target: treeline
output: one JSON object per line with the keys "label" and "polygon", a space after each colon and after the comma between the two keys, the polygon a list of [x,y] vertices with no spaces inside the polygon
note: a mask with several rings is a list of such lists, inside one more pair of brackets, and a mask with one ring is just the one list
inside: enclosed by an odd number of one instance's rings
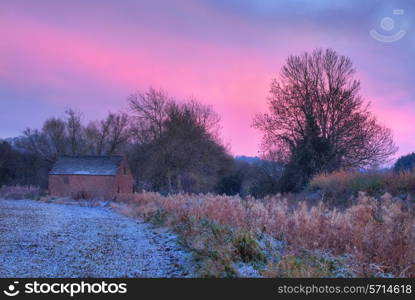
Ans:
{"label": "treeline", "polygon": [[127,155],[135,180],[136,190],[158,191],[165,194],[181,192],[253,195],[259,197],[276,192],[276,181],[281,171],[281,165],[273,162],[260,160],[250,163],[233,158],[228,148],[220,139],[220,119],[210,106],[203,105],[195,100],[179,101],[160,90],[150,89],[145,92],[137,92],[128,98],[129,112],[110,113],[103,120],[84,122],[82,113],[71,109],[66,110],[62,117],[52,117],[46,120],[40,129],[27,128],[20,136],[0,143],[0,185],[37,185],[47,189],[47,174],[58,157],[64,155]]}
{"label": "treeline", "polygon": [[412,154],[405,155],[399,158],[396,162],[394,166],[394,170],[398,172],[403,172],[415,170],[415,153],[410,153]]}
{"label": "treeline", "polygon": [[51,164],[37,155],[25,151],[21,151],[12,146],[13,141],[8,142],[0,139],[0,187],[4,185],[32,185],[46,187],[47,185],[47,174],[51,166]]}
{"label": "treeline", "polygon": [[128,116],[122,113],[116,114],[111,113],[103,120],[89,123],[85,125],[82,121],[82,113],[69,109],[64,112],[64,116],[60,118],[54,117],[45,120],[41,129],[34,129],[28,128],[24,130],[21,136],[0,141],[0,186],[5,185],[37,185],[44,189],[47,189],[47,175],[53,164],[59,156],[66,155],[99,155],[121,153],[125,151],[129,136],[129,125]]}
{"label": "treeline", "polygon": [[[227,147],[220,138],[220,119],[213,109],[194,100],[176,100],[163,91],[151,89],[133,94],[128,98],[129,113],[110,113],[102,120],[84,124],[81,113],[70,109],[60,118],[53,117],[46,120],[41,129],[26,129],[21,136],[12,140],[10,144],[2,143],[3,152],[1,157],[9,156],[14,159],[0,162],[0,184],[29,183],[40,183],[43,188],[47,185],[47,170],[60,155],[127,155],[134,175],[137,190],[148,190],[169,193],[183,192],[202,193],[210,192],[230,194],[251,195],[258,197],[279,192],[300,192],[316,175],[333,173],[340,170],[355,171],[385,164],[397,150],[391,130],[377,120],[360,94],[360,81],[353,76],[356,72],[350,59],[331,49],[324,50],[318,49],[313,52],[290,56],[281,70],[279,78],[272,81],[268,102],[268,112],[255,116],[252,126],[262,132],[262,160],[251,163],[235,160]],[[413,154],[400,159],[395,167],[396,171],[413,169]]]}

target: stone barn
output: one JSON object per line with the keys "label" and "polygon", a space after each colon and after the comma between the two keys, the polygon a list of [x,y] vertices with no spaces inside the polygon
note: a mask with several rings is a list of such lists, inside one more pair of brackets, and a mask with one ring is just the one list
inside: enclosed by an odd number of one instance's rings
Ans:
{"label": "stone barn", "polygon": [[125,159],[121,156],[62,156],[57,160],[49,174],[49,194],[52,196],[80,198],[88,198],[95,197],[109,199],[115,199],[118,194],[125,194],[133,192],[133,177]]}

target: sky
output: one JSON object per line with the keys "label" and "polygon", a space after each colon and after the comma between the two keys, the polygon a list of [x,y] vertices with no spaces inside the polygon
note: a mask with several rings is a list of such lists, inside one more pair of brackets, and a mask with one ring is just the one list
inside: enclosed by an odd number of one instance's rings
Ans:
{"label": "sky", "polygon": [[280,69],[288,56],[319,48],[331,48],[352,59],[362,86],[361,92],[380,122],[392,129],[400,155],[415,151],[415,1],[305,0],[280,1],[276,0],[150,0],[74,0],[70,1],[48,0],[25,1],[1,0],[0,5],[0,138],[18,136],[27,127],[40,128],[45,118],[61,115],[69,107],[82,111],[85,121],[103,118],[110,111],[128,110],[127,97],[136,91],[143,91],[151,87],[164,90],[178,99],[196,98],[203,103],[212,105],[222,118],[222,138],[234,155],[258,155],[261,134],[251,127],[253,116],[267,110],[267,99],[272,78],[278,78]]}

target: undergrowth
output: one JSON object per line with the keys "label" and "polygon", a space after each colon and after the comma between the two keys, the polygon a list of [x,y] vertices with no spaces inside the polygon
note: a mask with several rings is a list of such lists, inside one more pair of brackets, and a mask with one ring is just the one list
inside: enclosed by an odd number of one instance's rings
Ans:
{"label": "undergrowth", "polygon": [[[241,262],[253,265],[263,276],[294,277],[322,277],[351,276],[376,277],[390,274],[394,276],[415,277],[415,215],[414,206],[386,194],[378,199],[362,193],[358,195],[353,205],[343,210],[332,208],[322,203],[311,207],[304,201],[295,206],[289,206],[286,199],[279,195],[262,199],[242,198],[237,196],[197,195],[182,194],[165,196],[155,193],[146,192],[138,194],[119,196],[121,203],[114,206],[128,216],[143,218],[156,224],[170,227],[180,234],[183,243],[196,254],[200,277],[226,277],[243,276],[235,266],[235,262]],[[333,263],[343,267],[334,268]]]}

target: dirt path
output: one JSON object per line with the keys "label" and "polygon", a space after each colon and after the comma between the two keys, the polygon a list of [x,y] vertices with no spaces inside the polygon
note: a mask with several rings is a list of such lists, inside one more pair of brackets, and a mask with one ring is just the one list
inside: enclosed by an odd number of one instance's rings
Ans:
{"label": "dirt path", "polygon": [[154,228],[148,224],[131,219],[116,213],[105,207],[82,207],[75,205],[50,204],[27,200],[0,200],[0,277],[183,277],[190,276],[187,271],[191,255],[179,248],[175,235],[163,230]]}

